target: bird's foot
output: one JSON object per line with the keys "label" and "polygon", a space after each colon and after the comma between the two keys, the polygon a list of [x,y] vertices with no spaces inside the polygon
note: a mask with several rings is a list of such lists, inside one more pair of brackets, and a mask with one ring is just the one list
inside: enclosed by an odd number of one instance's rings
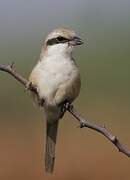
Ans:
{"label": "bird's foot", "polygon": [[61,107],[61,114],[60,118],[62,118],[64,115],[66,111],[66,110],[70,109],[71,105],[72,107],[71,102],[67,101],[62,102],[59,106]]}
{"label": "bird's foot", "polygon": [[40,99],[38,96],[38,104],[41,108],[42,106],[43,108],[45,101],[44,99]]}
{"label": "bird's foot", "polygon": [[68,103],[67,101],[64,105],[66,110],[72,109],[73,107],[72,103],[68,101]]}

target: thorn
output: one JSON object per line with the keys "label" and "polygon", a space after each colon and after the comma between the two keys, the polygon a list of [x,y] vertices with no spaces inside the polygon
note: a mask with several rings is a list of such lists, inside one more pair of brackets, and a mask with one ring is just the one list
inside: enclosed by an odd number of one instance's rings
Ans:
{"label": "thorn", "polygon": [[10,68],[14,70],[15,68],[15,63],[13,61],[10,66]]}
{"label": "thorn", "polygon": [[80,128],[86,127],[85,126],[84,122],[80,122]]}
{"label": "thorn", "polygon": [[116,142],[116,137],[114,136],[112,136],[111,140],[112,142]]}

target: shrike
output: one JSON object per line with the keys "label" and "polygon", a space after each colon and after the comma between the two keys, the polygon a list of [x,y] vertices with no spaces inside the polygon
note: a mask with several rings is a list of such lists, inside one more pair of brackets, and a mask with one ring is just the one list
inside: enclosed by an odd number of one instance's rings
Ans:
{"label": "shrike", "polygon": [[33,69],[29,78],[29,82],[37,88],[38,96],[37,101],[39,105],[43,106],[45,114],[47,126],[46,135],[46,141],[45,164],[45,168],[47,172],[51,173],[53,172],[55,156],[55,150],[57,131],[59,120],[63,117],[64,113],[64,104],[70,102],[68,103],[72,103],[79,94],[80,90],[80,75],[79,70],[74,59],[72,55],[73,50],[75,46],[83,44],[83,43],[79,37],[77,37],[74,31],[64,28],[59,28],[52,31],[47,37],[42,48],[39,60],[35,67]]}

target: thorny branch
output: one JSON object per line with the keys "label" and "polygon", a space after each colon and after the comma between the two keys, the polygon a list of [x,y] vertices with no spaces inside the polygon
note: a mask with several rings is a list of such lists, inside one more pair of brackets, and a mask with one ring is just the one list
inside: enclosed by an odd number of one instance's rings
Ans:
{"label": "thorny branch", "polygon": [[[81,128],[86,127],[96,131],[100,133],[105,136],[108,140],[114,144],[120,152],[124,153],[126,156],[130,157],[130,151],[121,143],[117,137],[111,134],[111,132],[104,127],[91,122],[87,120],[82,117],[81,116],[75,109],[73,105],[69,105],[67,108],[68,113],[69,112],[79,121],[80,125]],[[31,84],[30,84],[28,80],[24,78],[17,72],[16,72],[14,63],[10,64],[12,65],[2,65],[1,63],[0,68],[0,70],[8,73],[13,76],[16,80],[20,82],[23,86],[29,90],[34,92],[38,96],[37,90],[36,87],[35,87]]]}

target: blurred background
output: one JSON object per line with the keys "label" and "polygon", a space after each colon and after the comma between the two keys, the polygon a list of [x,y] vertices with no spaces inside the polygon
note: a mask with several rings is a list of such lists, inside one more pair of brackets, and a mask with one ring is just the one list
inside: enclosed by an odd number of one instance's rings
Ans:
{"label": "blurred background", "polygon": [[[130,75],[130,0],[65,0],[57,0],[53,1],[49,0],[21,0],[0,0],[0,63],[5,64],[15,62],[17,69],[24,77],[28,77],[39,56],[42,44],[46,36],[51,30],[60,26],[67,27],[74,30],[81,36],[84,41],[84,46],[77,48],[75,55],[76,59],[81,71],[82,83],[82,87],[80,95],[75,103],[77,110],[85,117],[100,124],[104,124],[124,143],[130,148]],[[102,136],[96,132],[86,128],[80,130],[79,125],[68,112],[60,123],[57,146],[55,168],[53,176],[46,176],[44,169],[45,128],[45,123],[43,113],[39,108],[33,106],[32,101],[28,94],[18,82],[6,73],[0,72],[0,180],[10,179],[15,180],[40,180],[44,179],[65,180],[78,179],[85,180],[89,179],[98,180],[130,180],[130,159],[117,151],[115,147]]]}

